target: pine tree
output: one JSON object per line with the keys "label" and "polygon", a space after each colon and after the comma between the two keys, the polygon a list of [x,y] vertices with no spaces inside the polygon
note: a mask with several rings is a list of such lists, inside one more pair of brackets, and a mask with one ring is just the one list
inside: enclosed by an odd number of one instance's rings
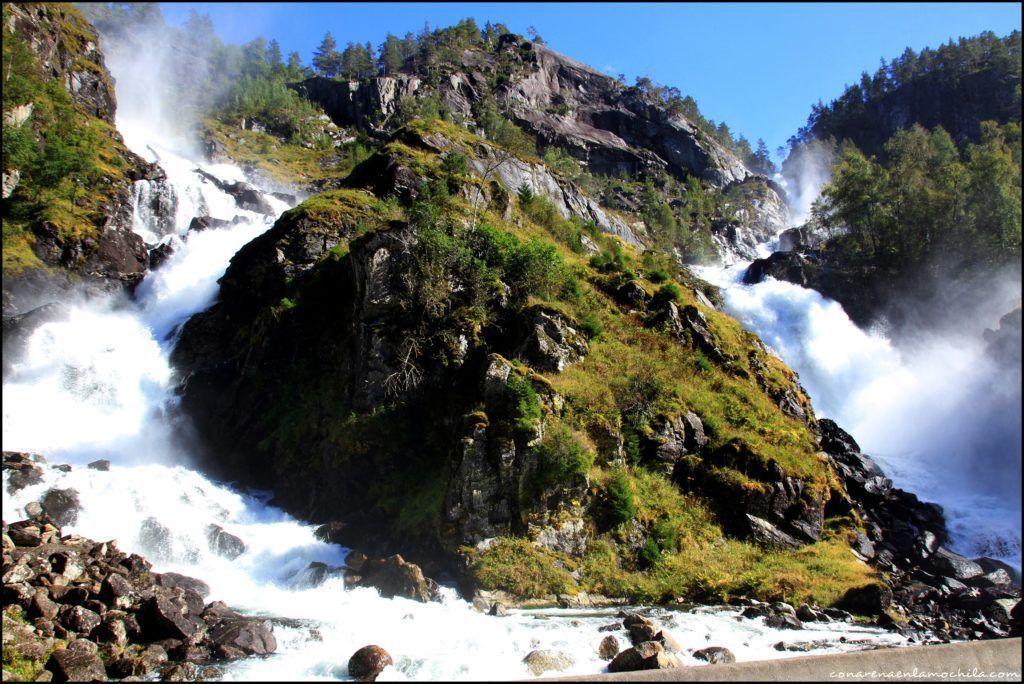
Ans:
{"label": "pine tree", "polygon": [[385,75],[392,75],[400,71],[404,63],[404,59],[402,41],[389,32],[380,47],[380,54],[379,61],[382,73]]}
{"label": "pine tree", "polygon": [[328,30],[321,44],[314,53],[313,60],[313,66],[317,74],[330,78],[337,76],[341,70],[342,65],[341,56],[338,52],[336,42]]}

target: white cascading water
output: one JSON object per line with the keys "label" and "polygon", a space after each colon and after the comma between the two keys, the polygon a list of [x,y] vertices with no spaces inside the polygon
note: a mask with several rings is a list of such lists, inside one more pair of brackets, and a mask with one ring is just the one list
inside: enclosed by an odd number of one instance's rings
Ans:
{"label": "white cascading water", "polygon": [[[864,452],[874,457],[897,486],[943,506],[954,550],[969,557],[990,556],[1021,569],[1021,385],[1016,370],[1011,375],[986,353],[981,326],[964,325],[962,329],[928,336],[899,348],[881,331],[861,331],[838,304],[813,290],[771,278],[751,286],[741,281],[750,262],[740,262],[721,267],[699,268],[701,276],[722,288],[726,311],[763,339],[800,377],[818,416],[832,418],[856,439]],[[992,300],[999,299],[996,309],[1004,313],[1020,301],[1019,283],[1015,297],[992,284]],[[762,246],[760,256],[768,256],[778,243],[776,239]],[[989,328],[998,328],[997,320],[986,321]]]}
{"label": "white cascading water", "polygon": [[[70,472],[46,465],[44,481],[3,498],[3,519],[23,520],[26,506],[52,488],[75,488],[82,504],[79,519],[63,531],[101,540],[116,539],[121,549],[146,555],[159,573],[173,571],[203,579],[212,588],[207,600],[222,600],[243,612],[274,618],[278,650],[273,656],[236,661],[225,667],[225,679],[285,680],[346,678],[348,657],[364,644],[381,644],[396,662],[379,679],[510,679],[530,676],[521,659],[533,649],[553,649],[567,653],[575,661],[568,673],[600,673],[607,666],[596,653],[603,634],[597,628],[614,620],[613,611],[512,611],[506,618],[482,615],[446,587],[440,603],[422,604],[404,599],[383,599],[372,589],[346,589],[338,578],[310,588],[302,571],[313,561],[340,566],[348,550],[316,540],[312,527],[267,504],[264,493],[244,493],[205,478],[175,440],[176,424],[169,358],[181,322],[214,302],[218,280],[236,250],[272,225],[272,218],[238,210],[232,198],[192,171],[198,167],[224,180],[244,179],[238,167],[196,162],[197,156],[159,130],[146,107],[133,119],[132,77],[151,78],[151,71],[132,70],[114,56],[107,60],[118,79],[119,128],[131,149],[166,169],[167,182],[141,181],[136,190],[136,230],[151,245],[172,240],[175,254],[143,280],[132,303],[113,299],[70,306],[68,318],[39,326],[3,384],[2,449],[43,453],[51,464],[71,463]],[[701,608],[691,611],[662,611],[656,616],[687,650],[682,662],[697,665],[688,651],[711,645],[728,647],[740,661],[798,656],[772,646],[795,635],[766,628],[763,619],[740,619],[736,608]],[[904,644],[904,638],[879,629],[833,622],[800,632],[799,641],[823,641],[816,653],[861,649],[867,644]],[[247,551],[230,562],[210,551],[206,530],[213,523],[243,540]],[[239,221],[225,228],[187,232],[190,220],[198,214]],[[154,192],[165,207],[174,207],[173,220],[152,215]],[[108,472],[85,468],[86,463],[103,458],[112,462]],[[151,517],[169,531],[170,539],[153,537]],[[286,205],[268,197],[280,214]]]}

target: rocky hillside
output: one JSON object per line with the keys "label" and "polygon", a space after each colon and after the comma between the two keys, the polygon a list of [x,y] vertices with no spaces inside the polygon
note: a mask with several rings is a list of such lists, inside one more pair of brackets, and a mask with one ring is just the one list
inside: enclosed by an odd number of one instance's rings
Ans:
{"label": "rocky hillside", "polygon": [[[467,591],[496,590],[503,601],[537,600],[587,606],[605,596],[648,601],[723,600],[740,594],[828,604],[838,602],[871,615],[891,608],[891,589],[878,603],[879,578],[866,560],[892,572],[927,562],[909,555],[923,534],[939,545],[946,536],[940,512],[889,485],[849,438],[832,426],[823,432],[794,374],[715,305],[716,292],[666,257],[640,253],[625,239],[598,228],[584,201],[573,203],[537,160],[520,159],[454,125],[435,120],[403,126],[338,189],[307,199],[237,254],[221,282],[221,301],[186,324],[173,358],[182,379],[182,406],[193,418],[221,475],[275,489],[275,503],[326,526],[330,539],[382,554],[400,550],[434,573],[452,573]],[[498,155],[504,158],[492,180],[479,171]]]}
{"label": "rocky hillside", "polygon": [[5,315],[24,312],[56,297],[57,293],[81,282],[105,288],[134,285],[145,271],[147,260],[145,244],[132,230],[131,181],[141,178],[158,178],[163,173],[126,149],[114,126],[116,99],[94,30],[71,5],[59,3],[29,4],[5,4],[3,19],[3,66],[6,77],[3,99],[4,134],[3,203],[3,308]]}

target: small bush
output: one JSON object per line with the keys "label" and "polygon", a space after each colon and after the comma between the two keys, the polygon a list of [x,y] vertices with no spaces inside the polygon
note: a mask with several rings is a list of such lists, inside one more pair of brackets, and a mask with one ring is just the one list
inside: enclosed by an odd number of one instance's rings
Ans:
{"label": "small bush", "polygon": [[682,294],[682,292],[679,286],[672,282],[668,282],[661,286],[655,296],[655,300],[662,302],[674,301],[678,302]]}
{"label": "small bush", "polygon": [[586,477],[594,461],[594,453],[584,449],[570,429],[561,423],[555,423],[549,427],[543,441],[534,449],[538,462],[538,469],[535,484],[540,493],[554,486],[573,484]]}
{"label": "small bush", "polygon": [[648,279],[653,283],[658,284],[663,283],[668,280],[670,276],[666,271],[658,269],[651,271],[648,275]]}
{"label": "small bush", "polygon": [[542,416],[541,404],[537,394],[529,380],[513,372],[509,377],[506,387],[506,399],[509,413],[513,420],[513,424],[516,430],[524,432],[532,432]]}
{"label": "small bush", "polygon": [[645,541],[639,553],[638,562],[639,569],[646,569],[654,567],[660,559],[662,552],[656,540],[652,537],[648,537]]}
{"label": "small bush", "polygon": [[637,510],[633,492],[628,477],[623,469],[617,469],[613,473],[608,485],[608,497],[611,521],[615,526],[627,522],[635,517]]}
{"label": "small bush", "polygon": [[443,159],[441,165],[442,171],[450,176],[462,176],[468,174],[468,163],[465,155],[456,151],[451,151]]}
{"label": "small bush", "polygon": [[590,340],[598,338],[602,332],[603,328],[602,324],[598,316],[591,312],[583,314],[580,323],[581,328]]}

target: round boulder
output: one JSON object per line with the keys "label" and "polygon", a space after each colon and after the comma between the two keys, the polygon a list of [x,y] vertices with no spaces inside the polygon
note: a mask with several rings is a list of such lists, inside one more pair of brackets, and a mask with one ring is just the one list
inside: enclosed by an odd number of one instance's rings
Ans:
{"label": "round boulder", "polygon": [[349,675],[358,681],[375,681],[383,669],[393,664],[393,660],[390,654],[380,646],[368,645],[357,650],[350,658],[348,664]]}
{"label": "round boulder", "polygon": [[526,665],[528,670],[534,675],[540,675],[548,671],[562,671],[572,666],[574,661],[567,655],[558,651],[546,650],[535,650],[526,655],[522,662]]}

